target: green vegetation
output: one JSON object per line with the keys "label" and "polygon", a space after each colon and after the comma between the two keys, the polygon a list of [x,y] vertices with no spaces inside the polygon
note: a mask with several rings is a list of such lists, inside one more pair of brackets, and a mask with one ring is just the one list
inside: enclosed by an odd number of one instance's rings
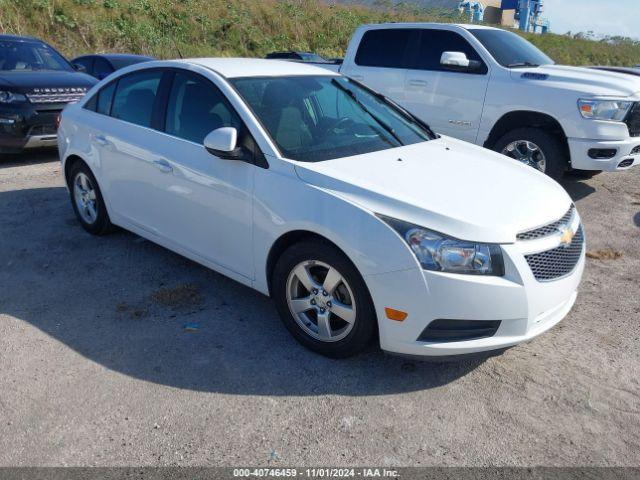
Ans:
{"label": "green vegetation", "polygon": [[[35,36],[50,42],[68,56],[91,52],[133,52],[164,58],[203,56],[262,56],[270,51],[288,49],[315,51],[328,56],[342,56],[355,27],[363,23],[398,21],[461,21],[456,12],[406,7],[372,9],[363,7],[327,5],[313,0],[0,0],[0,31]],[[605,64],[628,65],[640,63],[640,42],[616,37],[595,41],[582,35],[566,36],[558,35],[526,36],[561,64]]]}

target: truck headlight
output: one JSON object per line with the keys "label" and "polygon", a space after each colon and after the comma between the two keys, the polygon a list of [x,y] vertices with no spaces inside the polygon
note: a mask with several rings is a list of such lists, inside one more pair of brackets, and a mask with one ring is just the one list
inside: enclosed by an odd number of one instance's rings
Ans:
{"label": "truck headlight", "polygon": [[0,104],[19,103],[27,101],[27,97],[21,93],[17,93],[9,91],[0,91]]}
{"label": "truck headlight", "polygon": [[464,274],[504,276],[504,260],[500,246],[493,244],[485,244],[459,240],[444,235],[406,222],[381,215],[377,216],[399,233],[409,246],[424,269],[428,270]]}
{"label": "truck headlight", "polygon": [[592,100],[582,99],[578,101],[579,110],[583,117],[589,119],[614,121],[623,122],[634,102],[619,100]]}

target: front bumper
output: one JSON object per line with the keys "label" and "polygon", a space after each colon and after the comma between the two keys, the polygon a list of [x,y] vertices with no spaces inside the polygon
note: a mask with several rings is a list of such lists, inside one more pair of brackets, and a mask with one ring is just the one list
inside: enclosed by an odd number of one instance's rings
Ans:
{"label": "front bumper", "polygon": [[[625,170],[640,164],[640,137],[631,137],[625,140],[614,141],[608,140],[594,140],[570,138],[568,140],[571,156],[572,168],[582,170],[599,170],[611,172]],[[605,158],[601,159],[591,158],[589,152],[593,150],[615,150],[615,155],[610,158]]]}
{"label": "front bumper", "polygon": [[67,104],[56,104],[37,107],[31,104],[18,106],[10,105],[0,107],[0,153],[18,153],[25,149],[55,147],[57,143],[56,124],[58,115]]}
{"label": "front bumper", "polygon": [[[452,274],[414,269],[367,276],[366,280],[378,314],[381,348],[387,352],[416,356],[447,356],[469,354],[504,349],[532,339],[550,329],[566,316],[574,304],[585,263],[585,245],[575,267],[568,275],[553,281],[543,282],[537,281],[525,258],[526,250],[521,241],[515,244],[502,246],[505,263],[505,277],[495,277]],[[498,330],[491,337],[459,341],[422,341],[418,338],[430,323],[440,319],[475,321],[501,321]],[[401,322],[388,320],[384,311],[387,307],[407,312],[407,318]]]}

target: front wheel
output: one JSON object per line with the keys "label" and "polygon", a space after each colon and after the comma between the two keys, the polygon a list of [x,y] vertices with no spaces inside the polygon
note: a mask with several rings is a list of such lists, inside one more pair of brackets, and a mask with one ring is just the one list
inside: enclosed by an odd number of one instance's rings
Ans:
{"label": "front wheel", "polygon": [[357,270],[344,254],[327,243],[315,240],[302,242],[291,247],[282,254],[275,267],[272,279],[272,289],[275,302],[283,322],[292,335],[302,344],[313,351],[332,358],[341,358],[354,355],[362,351],[370,342],[373,337],[377,323],[374,308],[364,281]]}
{"label": "front wheel", "polygon": [[557,180],[563,176],[568,166],[568,161],[565,150],[557,137],[547,131],[536,128],[519,128],[509,132],[499,139],[494,146],[494,150],[540,171]]}

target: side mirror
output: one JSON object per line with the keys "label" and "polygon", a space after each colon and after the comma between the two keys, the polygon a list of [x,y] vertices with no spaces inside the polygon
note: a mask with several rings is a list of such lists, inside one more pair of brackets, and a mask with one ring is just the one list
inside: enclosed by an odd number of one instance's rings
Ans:
{"label": "side mirror", "polygon": [[461,52],[444,52],[441,57],[441,62],[440,62],[442,66],[458,68],[465,69],[469,68],[471,62],[467,57],[465,53]]}
{"label": "side mirror", "polygon": [[77,63],[73,63],[72,66],[75,70],[82,73],[86,73],[87,71],[86,67],[84,65]]}
{"label": "side mirror", "polygon": [[243,153],[242,148],[237,146],[237,141],[238,133],[236,129],[232,127],[223,127],[212,131],[204,138],[204,146],[207,151],[213,155],[223,159],[240,159]]}

